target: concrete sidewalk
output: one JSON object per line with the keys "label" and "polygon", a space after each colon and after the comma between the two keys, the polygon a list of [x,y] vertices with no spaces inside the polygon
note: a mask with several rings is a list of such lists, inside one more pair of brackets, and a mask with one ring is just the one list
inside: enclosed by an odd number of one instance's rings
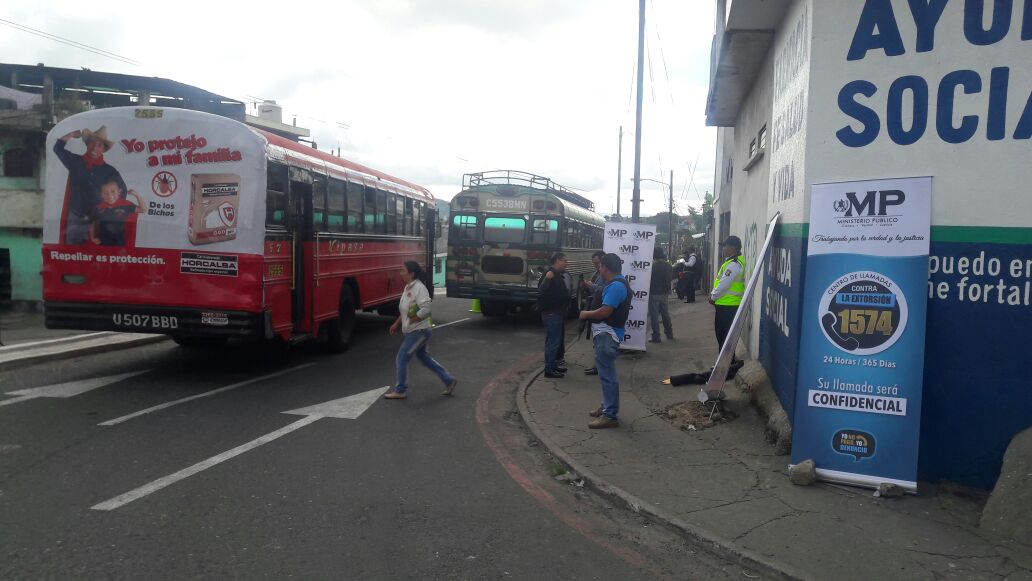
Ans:
{"label": "concrete sidewalk", "polygon": [[588,412],[598,406],[601,394],[598,377],[583,375],[583,369],[592,365],[591,342],[581,339],[568,348],[569,373],[565,379],[551,380],[539,375],[521,386],[517,401],[525,422],[547,448],[595,489],[679,529],[725,557],[732,557],[768,577],[823,579],[1031,579],[1029,558],[998,550],[977,528],[986,494],[974,491],[922,485],[919,495],[893,499],[872,497],[873,491],[821,483],[806,488],[791,484],[787,474],[788,455],[779,455],[764,439],[764,421],[748,403],[750,396],[732,385],[728,409],[739,417],[707,427],[672,422],[665,413],[670,405],[695,400],[698,386],[670,387],[658,382],[671,374],[708,370],[716,356],[712,307],[704,302],[687,305],[673,298],[670,303],[676,341],[649,345],[648,354],[621,356],[617,363],[621,384],[620,428],[605,430],[588,430]]}
{"label": "concrete sidewalk", "polygon": [[47,329],[44,325],[44,314],[36,311],[0,311],[0,355],[0,370],[11,369],[48,361],[122,349],[167,340],[163,335]]}

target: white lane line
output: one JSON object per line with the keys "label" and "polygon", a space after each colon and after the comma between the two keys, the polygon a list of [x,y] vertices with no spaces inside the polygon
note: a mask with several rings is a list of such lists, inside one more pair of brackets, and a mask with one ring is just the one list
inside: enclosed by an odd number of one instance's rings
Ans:
{"label": "white lane line", "polygon": [[106,426],[111,426],[119,424],[144,415],[165,409],[184,403],[198,399],[212,396],[241,387],[276,377],[301,369],[315,365],[315,363],[306,363],[270,374],[263,376],[247,380],[217,389],[164,403],[117,418],[103,422],[97,425]]}
{"label": "white lane line", "polygon": [[384,386],[373,390],[282,413],[307,416],[298,421],[244,444],[111,499],[90,507],[94,510],[111,511],[162,489],[168,486],[281,437],[323,418],[356,419],[372,406],[390,387]]}
{"label": "white lane line", "polygon": [[8,405],[22,402],[27,400],[36,399],[36,396],[23,395],[23,396],[14,397],[9,399],[0,400],[0,407]]}
{"label": "white lane line", "polygon": [[303,418],[284,427],[244,444],[152,482],[126,493],[91,507],[92,510],[111,511],[162,489],[175,483],[257,447],[272,441],[321,419],[317,414]]}
{"label": "white lane line", "polygon": [[442,328],[467,321],[471,319],[467,317],[462,319],[443,324],[432,327],[432,330],[434,330]]}

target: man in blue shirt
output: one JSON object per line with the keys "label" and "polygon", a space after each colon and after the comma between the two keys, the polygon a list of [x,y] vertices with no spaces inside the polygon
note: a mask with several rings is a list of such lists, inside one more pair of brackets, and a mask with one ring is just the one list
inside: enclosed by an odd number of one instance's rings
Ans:
{"label": "man in blue shirt", "polygon": [[624,326],[628,317],[632,295],[628,283],[622,275],[622,261],[618,255],[610,253],[601,258],[599,270],[603,283],[593,297],[591,309],[580,313],[580,319],[594,321],[591,331],[593,339],[595,362],[602,388],[602,405],[588,414],[597,419],[588,424],[590,429],[614,428],[619,426],[618,418],[619,404],[619,385],[615,362],[618,355],[619,344],[626,338]]}

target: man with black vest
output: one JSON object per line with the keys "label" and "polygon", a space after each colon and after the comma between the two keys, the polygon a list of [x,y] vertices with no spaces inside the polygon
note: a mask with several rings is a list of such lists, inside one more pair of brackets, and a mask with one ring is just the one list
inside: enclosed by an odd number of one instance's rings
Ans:
{"label": "man with black vest", "polygon": [[625,324],[629,314],[632,295],[628,282],[622,275],[622,262],[618,255],[610,253],[602,257],[599,271],[603,282],[602,286],[593,296],[591,309],[580,313],[580,319],[593,321],[591,332],[593,338],[595,362],[602,389],[602,404],[588,414],[595,418],[588,427],[592,429],[614,428],[619,426],[618,418],[619,404],[619,386],[616,367],[619,345],[625,338]]}
{"label": "man with black vest", "polygon": [[545,378],[563,378],[566,369],[559,365],[561,348],[564,342],[564,326],[566,314],[570,308],[571,292],[565,281],[565,271],[567,264],[567,259],[564,253],[555,253],[550,260],[550,267],[541,279],[539,286],[538,304],[543,324],[546,330],[545,353]]}

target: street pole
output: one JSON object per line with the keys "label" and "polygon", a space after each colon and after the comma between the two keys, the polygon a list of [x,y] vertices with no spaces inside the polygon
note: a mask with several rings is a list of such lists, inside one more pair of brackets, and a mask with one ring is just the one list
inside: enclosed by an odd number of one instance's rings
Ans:
{"label": "street pole", "polygon": [[669,190],[669,203],[668,226],[668,259],[672,259],[673,237],[674,233],[673,228],[673,170],[670,171]]}
{"label": "street pole", "polygon": [[619,129],[618,152],[618,172],[617,193],[616,214],[620,216],[620,201],[621,191],[622,169],[622,137],[623,133],[621,124]]}
{"label": "street pole", "polygon": [[632,205],[632,222],[636,223],[640,222],[640,176],[642,121],[644,48],[645,16],[645,0],[639,0],[639,34],[637,68],[637,96],[636,119],[635,146],[634,177]]}

